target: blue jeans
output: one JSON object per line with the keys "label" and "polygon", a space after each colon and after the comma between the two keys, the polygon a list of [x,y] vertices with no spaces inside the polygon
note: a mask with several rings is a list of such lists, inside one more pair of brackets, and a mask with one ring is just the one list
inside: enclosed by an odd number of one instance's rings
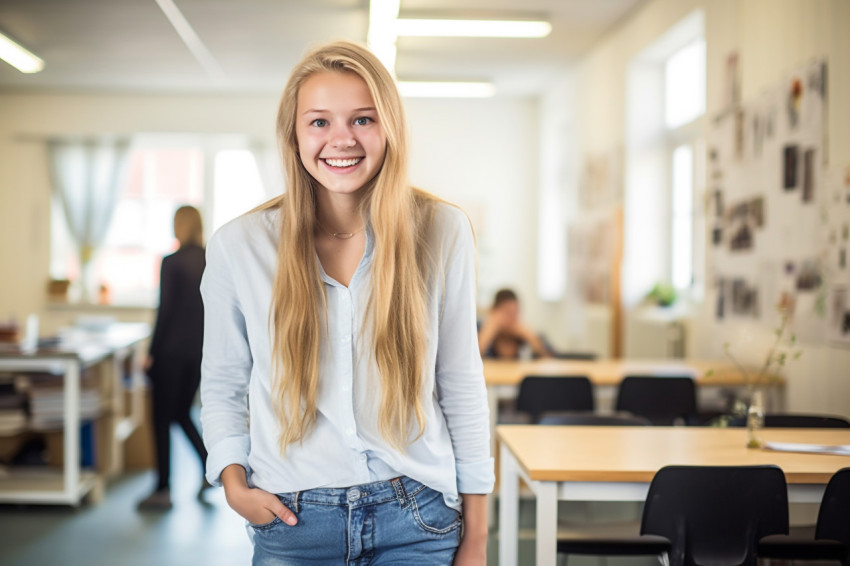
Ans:
{"label": "blue jeans", "polygon": [[385,565],[450,566],[460,541],[461,514],[444,503],[442,494],[406,477],[391,480],[371,483],[348,488],[322,488],[278,495],[282,503],[295,513],[298,519],[297,525],[289,526],[277,518],[264,525],[252,525],[254,550],[252,566],[290,566],[306,564],[315,565],[378,566]]}

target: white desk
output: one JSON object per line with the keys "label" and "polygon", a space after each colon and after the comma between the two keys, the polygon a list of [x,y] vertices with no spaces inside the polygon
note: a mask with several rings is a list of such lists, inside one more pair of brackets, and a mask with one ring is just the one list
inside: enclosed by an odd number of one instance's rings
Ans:
{"label": "white desk", "polygon": [[[111,475],[121,469],[119,446],[141,422],[142,399],[136,394],[129,415],[124,410],[124,398],[123,365],[150,333],[149,325],[141,323],[114,323],[107,331],[94,333],[79,333],[78,339],[61,349],[39,350],[32,353],[0,353],[0,372],[41,372],[55,374],[62,381],[63,397],[63,466],[61,471],[25,469],[21,470],[7,469],[0,472],[0,502],[59,504],[78,505],[85,496],[93,491],[97,494],[103,488],[103,477],[95,471],[82,471],[80,464],[80,379],[84,369],[105,363],[108,374],[106,392],[106,402],[113,417],[106,435],[112,457],[105,475]],[[130,389],[140,390],[139,376],[134,373]]]}

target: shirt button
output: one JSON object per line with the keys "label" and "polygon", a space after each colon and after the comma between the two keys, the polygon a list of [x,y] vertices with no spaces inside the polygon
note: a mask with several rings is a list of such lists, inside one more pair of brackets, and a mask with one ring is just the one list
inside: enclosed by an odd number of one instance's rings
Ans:
{"label": "shirt button", "polygon": [[364,462],[368,459],[367,458],[366,454],[361,454],[360,456],[360,460]]}
{"label": "shirt button", "polygon": [[354,429],[351,427],[347,427],[345,431],[347,435],[353,435],[354,433]]}

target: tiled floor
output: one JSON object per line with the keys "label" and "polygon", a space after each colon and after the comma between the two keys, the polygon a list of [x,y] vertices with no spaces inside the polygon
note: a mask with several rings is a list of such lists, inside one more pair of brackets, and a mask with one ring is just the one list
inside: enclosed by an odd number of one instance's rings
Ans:
{"label": "tiled floor", "polygon": [[[135,505],[153,486],[153,472],[144,472],[125,475],[109,486],[104,501],[97,505],[84,505],[77,509],[59,507],[0,505],[0,566],[229,566],[250,564],[251,546],[242,521],[227,505],[220,489],[209,489],[201,502],[195,497],[201,478],[200,466],[184,435],[174,433],[173,454],[174,476],[172,482],[173,510],[163,513],[139,513]],[[606,561],[589,557],[570,558],[570,566],[594,566],[602,563],[608,566],[654,566],[654,559],[611,558]],[[533,538],[520,541],[520,566],[533,565]],[[521,504],[521,527],[533,526],[534,508],[531,501]],[[497,534],[492,533],[489,541],[488,564],[497,565]],[[577,509],[564,509],[568,514]]]}

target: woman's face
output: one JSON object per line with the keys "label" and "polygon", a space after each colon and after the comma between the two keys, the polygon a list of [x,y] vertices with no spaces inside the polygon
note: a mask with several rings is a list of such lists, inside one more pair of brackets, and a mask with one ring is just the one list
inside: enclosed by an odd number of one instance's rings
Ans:
{"label": "woman's face", "polygon": [[378,118],[378,114],[366,83],[353,72],[319,72],[304,81],[298,93],[296,111],[296,134],[301,162],[313,178],[323,187],[333,193],[354,194],[370,181],[381,169],[386,151],[386,137]]}

